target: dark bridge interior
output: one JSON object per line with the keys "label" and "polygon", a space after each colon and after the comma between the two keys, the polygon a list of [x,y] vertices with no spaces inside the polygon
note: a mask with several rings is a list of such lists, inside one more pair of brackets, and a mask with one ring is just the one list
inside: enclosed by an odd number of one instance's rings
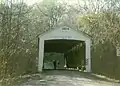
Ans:
{"label": "dark bridge interior", "polygon": [[53,53],[51,52],[59,53],[63,53],[64,55],[64,61],[66,58],[66,64],[68,68],[75,68],[82,65],[85,65],[85,45],[84,41],[74,40],[65,40],[61,39],[60,41],[60,39],[58,40],[54,39],[56,40],[45,40],[44,45],[44,52],[47,53]]}
{"label": "dark bridge interior", "polygon": [[69,50],[73,47],[74,47],[80,43],[82,41],[74,40],[46,40],[44,46],[45,52],[52,52],[63,53]]}

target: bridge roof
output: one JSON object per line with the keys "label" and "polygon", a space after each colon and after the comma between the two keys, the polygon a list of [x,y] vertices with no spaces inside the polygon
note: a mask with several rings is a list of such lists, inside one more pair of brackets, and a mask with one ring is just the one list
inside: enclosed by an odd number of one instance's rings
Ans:
{"label": "bridge roof", "polygon": [[68,26],[56,26],[52,29],[44,31],[38,35],[36,36],[38,37],[42,37],[40,36],[46,35],[54,30],[62,28],[68,28],[73,29],[71,30],[78,32],[76,33],[81,34],[90,39],[91,39],[91,36],[84,32],[79,30],[76,28],[72,27],[72,28]]}

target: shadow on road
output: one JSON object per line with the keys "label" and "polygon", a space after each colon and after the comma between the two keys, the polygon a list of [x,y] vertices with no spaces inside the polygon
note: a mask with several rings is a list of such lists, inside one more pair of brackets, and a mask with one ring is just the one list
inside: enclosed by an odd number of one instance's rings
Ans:
{"label": "shadow on road", "polygon": [[118,83],[112,82],[106,79],[100,78],[94,75],[91,74],[93,73],[88,73],[72,70],[44,70],[42,74],[40,73],[39,72],[36,76],[36,73],[33,77],[33,75],[24,79],[25,80],[21,79],[25,82],[21,82],[20,83],[19,85],[17,82],[17,86],[120,86],[120,84]]}
{"label": "shadow on road", "polygon": [[[118,83],[113,81],[112,81],[105,78],[101,78],[96,76],[91,73],[83,72],[76,70],[45,70],[44,69],[43,74],[48,75],[62,76],[65,76],[73,78],[73,77],[77,77],[86,78],[91,80],[102,81],[111,82]],[[60,73],[60,71],[61,71],[61,72]]]}

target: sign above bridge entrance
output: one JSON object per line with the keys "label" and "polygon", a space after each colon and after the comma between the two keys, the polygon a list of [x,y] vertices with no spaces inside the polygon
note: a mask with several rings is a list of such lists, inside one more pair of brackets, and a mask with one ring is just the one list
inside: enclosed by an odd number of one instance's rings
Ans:
{"label": "sign above bridge entrance", "polygon": [[49,38],[58,38],[65,39],[69,39],[73,37],[71,36],[52,36]]}

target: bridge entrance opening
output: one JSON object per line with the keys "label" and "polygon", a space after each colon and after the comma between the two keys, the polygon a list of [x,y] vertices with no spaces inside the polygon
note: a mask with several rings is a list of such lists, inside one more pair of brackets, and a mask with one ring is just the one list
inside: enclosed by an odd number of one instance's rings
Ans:
{"label": "bridge entrance opening", "polygon": [[[74,40],[58,39],[54,39],[52,40],[45,40],[44,43],[44,56],[43,69],[61,69],[71,68],[75,68],[75,69],[77,68],[82,69],[82,67],[85,67],[85,43],[84,41]],[[56,61],[56,68],[54,66],[54,61]]]}

